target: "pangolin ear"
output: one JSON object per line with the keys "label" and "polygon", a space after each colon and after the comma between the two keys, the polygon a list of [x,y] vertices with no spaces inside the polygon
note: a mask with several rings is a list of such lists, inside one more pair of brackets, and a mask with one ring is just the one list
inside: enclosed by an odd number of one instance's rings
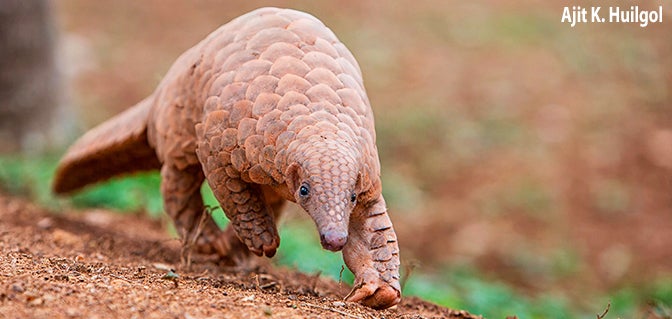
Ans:
{"label": "pangolin ear", "polygon": [[287,169],[285,173],[286,178],[285,179],[288,187],[291,193],[294,194],[297,190],[300,184],[299,175],[300,165],[297,163],[292,163]]}
{"label": "pangolin ear", "polygon": [[365,191],[364,183],[363,178],[363,173],[360,171],[357,176],[357,178],[355,186],[355,191],[358,195],[359,194]]}
{"label": "pangolin ear", "polygon": [[364,172],[359,172],[356,185],[356,191],[359,195],[359,201],[366,203],[371,200],[374,195],[375,197],[375,190],[369,177],[368,173]]}

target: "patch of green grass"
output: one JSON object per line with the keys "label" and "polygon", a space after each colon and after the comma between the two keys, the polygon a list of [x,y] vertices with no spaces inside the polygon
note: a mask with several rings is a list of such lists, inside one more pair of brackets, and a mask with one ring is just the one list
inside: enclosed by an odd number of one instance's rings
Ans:
{"label": "patch of green grass", "polygon": [[[457,309],[465,309],[475,314],[481,314],[488,318],[502,318],[508,315],[516,315],[520,318],[574,318],[576,314],[565,299],[561,296],[544,295],[534,298],[527,297],[515,291],[504,284],[487,280],[481,275],[474,271],[463,268],[447,268],[438,274],[412,273],[405,285],[403,294],[407,296],[417,296],[435,303]],[[281,227],[281,247],[278,252],[277,262],[282,265],[293,267],[308,273],[318,273],[338,280],[341,269],[344,265],[341,253],[335,253],[326,251],[321,248],[314,227],[309,221],[303,222],[294,221]],[[343,272],[342,281],[352,283],[354,278],[351,272],[346,268]]]}
{"label": "patch of green grass", "polygon": [[310,273],[314,273],[321,272],[321,274],[350,284],[354,281],[354,276],[346,267],[341,275],[341,270],[345,265],[340,252],[336,253],[322,249],[315,227],[310,221],[306,221],[287,223],[280,228],[281,245],[276,258],[276,262],[281,265],[293,267],[303,272]]}
{"label": "patch of green grass", "polygon": [[669,306],[672,302],[672,279],[661,279],[652,284],[638,287],[630,286],[619,289],[599,297],[591,296],[580,297],[582,301],[572,300],[566,295],[551,291],[531,296],[519,292],[504,283],[489,279],[471,268],[457,267],[449,267],[437,274],[413,274],[406,284],[404,295],[415,295],[438,304],[456,309],[464,309],[474,314],[480,314],[487,318],[503,318],[514,315],[520,318],[589,318],[603,312],[607,305],[611,304],[610,309],[605,318],[636,318],[647,308],[665,318],[672,312]]}
{"label": "patch of green grass", "polygon": [[646,284],[635,286],[626,286],[614,291],[606,296],[599,298],[603,304],[611,303],[611,307],[606,318],[629,318],[650,317],[652,316],[642,316],[643,313],[649,311],[657,315],[656,318],[668,318],[672,317],[672,310],[669,305],[672,305],[672,277],[663,277]]}
{"label": "patch of green grass", "polygon": [[668,306],[672,305],[672,278],[665,278],[658,280],[652,285],[651,289],[650,298],[655,302],[668,305]]}
{"label": "patch of green grass", "polygon": [[58,157],[51,155],[40,157],[32,157],[16,155],[0,156],[0,187],[12,194],[25,196],[43,205],[53,208],[58,208],[65,204],[69,204],[76,207],[99,207],[111,209],[123,212],[145,210],[155,217],[162,212],[162,199],[160,193],[160,178],[157,172],[146,172],[120,178],[116,178],[106,182],[90,186],[71,196],[58,197],[51,192],[51,186]]}
{"label": "patch of green grass", "polygon": [[13,194],[25,196],[43,205],[53,208],[59,208],[66,203],[76,207],[101,207],[123,212],[147,211],[151,216],[159,216],[163,210],[163,203],[159,189],[161,181],[160,176],[155,172],[140,173],[125,177],[113,179],[109,181],[87,187],[81,191],[70,196],[58,197],[51,192],[51,185],[56,167],[58,157],[51,155],[36,157],[16,155],[0,156],[0,187]]}
{"label": "patch of green grass", "polygon": [[122,178],[116,178],[111,181],[89,187],[71,197],[72,203],[77,207],[100,207],[117,210],[123,212],[145,210],[152,216],[159,216],[163,210],[163,206],[160,191],[160,177],[158,173],[154,172],[145,172]]}
{"label": "patch of green grass", "polygon": [[[160,190],[161,179],[159,172],[143,172],[127,176],[119,177],[97,184],[89,186],[78,192],[68,196],[58,197],[51,192],[51,185],[56,167],[58,157],[53,155],[38,157],[31,157],[16,155],[0,156],[0,187],[12,194],[28,197],[43,205],[57,208],[67,203],[75,207],[98,207],[123,212],[145,211],[155,218],[163,215],[163,202]],[[204,183],[201,191],[205,205],[215,207],[219,205],[208,185]],[[213,216],[216,222],[221,226],[225,226],[228,222],[222,211],[219,209],[214,211]]]}
{"label": "patch of green grass", "polygon": [[517,292],[513,289],[502,283],[485,279],[482,275],[473,270],[460,267],[446,268],[439,274],[413,274],[405,285],[404,295],[415,295],[433,302],[456,309],[465,309],[474,314],[480,314],[487,318],[502,318],[515,315],[521,318],[575,318],[578,313],[572,309],[567,301],[563,296],[546,294],[535,297],[529,297]]}
{"label": "patch of green grass", "polygon": [[213,210],[211,215],[213,219],[222,230],[228,224],[228,220],[225,215],[224,211],[222,210],[212,191],[208,184],[205,182],[201,188],[201,192],[203,199],[204,205],[207,207],[220,207],[219,209]]}
{"label": "patch of green grass", "polygon": [[50,186],[56,164],[56,159],[54,156],[36,157],[32,157],[17,155],[0,156],[0,188],[17,195],[26,196],[43,204],[53,204],[55,200],[50,191]]}

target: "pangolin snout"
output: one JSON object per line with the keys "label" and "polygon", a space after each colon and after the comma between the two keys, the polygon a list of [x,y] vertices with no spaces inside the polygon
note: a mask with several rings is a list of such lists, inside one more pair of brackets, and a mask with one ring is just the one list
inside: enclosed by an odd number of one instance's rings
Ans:
{"label": "pangolin snout", "polygon": [[332,230],[327,230],[320,234],[321,243],[324,249],[332,251],[338,251],[342,250],[346,243],[348,235],[346,231]]}

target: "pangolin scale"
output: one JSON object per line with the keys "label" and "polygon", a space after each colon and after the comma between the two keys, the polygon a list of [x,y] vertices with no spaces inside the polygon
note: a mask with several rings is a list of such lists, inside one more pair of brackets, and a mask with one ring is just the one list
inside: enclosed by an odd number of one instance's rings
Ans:
{"label": "pangolin scale", "polygon": [[345,263],[355,276],[354,289],[346,298],[376,308],[386,308],[397,304],[401,297],[399,281],[399,248],[382,193],[373,114],[365,91],[359,66],[351,53],[322,22],[307,13],[286,9],[262,8],[243,15],[226,24],[180,56],[151,95],[136,105],[88,132],[72,145],[59,164],[53,186],[55,193],[68,193],[119,174],[142,170],[161,169],[161,188],[166,212],[170,215],[182,236],[192,235],[204,209],[199,187],[206,179],[231,223],[223,232],[209,218],[198,243],[198,251],[205,253],[214,253],[234,263],[242,262],[251,254],[273,256],[279,244],[276,222],[286,201],[297,202],[315,221],[324,248],[335,251],[342,249]]}

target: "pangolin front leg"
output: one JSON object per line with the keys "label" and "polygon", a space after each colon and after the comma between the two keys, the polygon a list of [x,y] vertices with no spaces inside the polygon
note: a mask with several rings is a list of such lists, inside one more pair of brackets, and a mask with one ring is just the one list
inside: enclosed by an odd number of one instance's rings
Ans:
{"label": "pangolin front leg", "polygon": [[343,257],[346,264],[355,276],[354,288],[346,298],[349,301],[360,302],[375,309],[383,309],[397,304],[401,297],[401,290],[399,280],[399,252],[397,239],[382,196],[374,204],[354,211],[349,226],[349,237],[343,251]]}
{"label": "pangolin front leg", "polygon": [[229,163],[223,167],[210,171],[206,169],[209,183],[217,200],[221,203],[223,209],[240,241],[253,253],[259,256],[264,255],[268,257],[274,256],[280,241],[275,222],[275,217],[271,205],[266,201],[261,186],[243,181],[240,177],[239,172]]}
{"label": "pangolin front leg", "polygon": [[[216,237],[210,237],[205,241],[212,244],[204,247],[212,249],[210,250],[200,252],[207,253],[218,253],[224,263],[233,266],[240,266],[245,264],[250,259],[251,253],[246,244],[244,244],[239,238],[236,229],[233,224],[229,224],[224,231],[216,234]],[[266,189],[263,193],[265,198],[269,205],[276,221],[280,218],[281,213],[286,201],[272,194],[269,194]],[[209,238],[214,238],[214,240],[210,240]],[[199,246],[201,249],[203,246]]]}
{"label": "pangolin front leg", "polygon": [[[173,220],[178,234],[183,238],[190,239],[197,235],[202,214],[206,214],[200,190],[205,177],[199,164],[180,169],[172,165],[166,164],[161,169],[162,180],[161,189],[164,200],[164,209]],[[247,251],[240,249],[241,244],[232,232],[222,232],[212,218],[206,216],[194,248],[197,252],[209,254],[216,254],[225,259],[230,259],[233,263],[237,263],[246,256]]]}

